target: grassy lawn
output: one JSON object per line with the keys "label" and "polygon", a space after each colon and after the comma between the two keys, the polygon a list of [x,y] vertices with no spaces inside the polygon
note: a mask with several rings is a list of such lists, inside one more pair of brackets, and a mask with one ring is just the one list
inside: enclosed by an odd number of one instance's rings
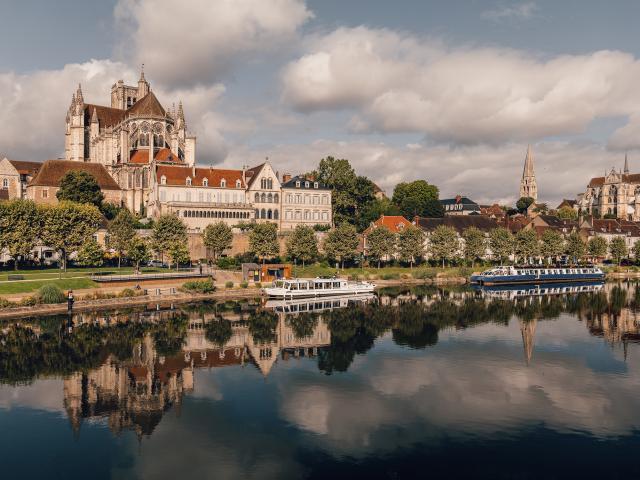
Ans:
{"label": "grassy lawn", "polygon": [[[448,267],[444,269],[439,267],[421,266],[412,269],[407,267],[382,267],[378,270],[376,267],[358,268],[346,268],[343,270],[339,270],[339,275],[344,276],[357,277],[361,279],[388,279],[411,278],[434,278],[439,274],[442,276],[468,276],[474,271],[478,270],[482,267],[470,268],[472,267]],[[307,266],[294,268],[294,275],[303,278],[311,278],[319,276],[331,276],[336,273],[336,269],[331,267],[325,267],[319,264],[316,264]]]}
{"label": "grassy lawn", "polygon": [[34,292],[45,284],[54,284],[63,290],[74,289],[80,289],[96,287],[96,283],[87,278],[75,278],[73,279],[39,280],[27,282],[18,281],[5,283],[0,283],[0,295],[7,294],[29,293]]}
{"label": "grassy lawn", "polygon": [[[134,267],[123,267],[119,269],[116,267],[100,267],[98,268],[69,268],[66,273],[61,274],[59,269],[46,269],[20,270],[14,271],[4,270],[0,272],[0,281],[8,281],[8,276],[16,274],[24,276],[25,280],[48,279],[66,278],[86,276],[90,276],[95,273],[112,274],[124,274],[133,273]],[[144,267],[141,269],[143,273],[151,273],[165,271],[169,271],[168,269],[153,267]]]}

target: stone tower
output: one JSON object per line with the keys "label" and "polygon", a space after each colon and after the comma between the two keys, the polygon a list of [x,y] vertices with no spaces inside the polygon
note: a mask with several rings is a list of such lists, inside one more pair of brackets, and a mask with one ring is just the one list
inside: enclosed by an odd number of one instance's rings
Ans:
{"label": "stone tower", "polygon": [[532,146],[528,145],[526,157],[525,159],[523,173],[520,185],[520,192],[519,197],[529,197],[537,201],[537,186],[534,168],[534,160],[531,147]]}

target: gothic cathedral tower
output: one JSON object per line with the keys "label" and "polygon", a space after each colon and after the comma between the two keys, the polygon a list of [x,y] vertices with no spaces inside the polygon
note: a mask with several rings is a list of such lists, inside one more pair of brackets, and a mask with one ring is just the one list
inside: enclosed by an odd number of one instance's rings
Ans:
{"label": "gothic cathedral tower", "polygon": [[529,197],[537,201],[537,186],[534,168],[534,159],[530,145],[528,145],[520,187],[520,198],[525,197]]}

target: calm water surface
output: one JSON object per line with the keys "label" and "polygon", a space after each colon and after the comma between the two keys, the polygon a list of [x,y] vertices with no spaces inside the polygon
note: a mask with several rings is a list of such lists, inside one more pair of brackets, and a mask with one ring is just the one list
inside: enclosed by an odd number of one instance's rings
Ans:
{"label": "calm water surface", "polygon": [[633,283],[584,288],[578,293],[413,289],[383,291],[365,303],[331,299],[319,304],[287,305],[255,302],[169,306],[24,319],[0,322],[0,452],[1,478],[249,478],[272,479],[305,478],[640,478],[640,289]]}

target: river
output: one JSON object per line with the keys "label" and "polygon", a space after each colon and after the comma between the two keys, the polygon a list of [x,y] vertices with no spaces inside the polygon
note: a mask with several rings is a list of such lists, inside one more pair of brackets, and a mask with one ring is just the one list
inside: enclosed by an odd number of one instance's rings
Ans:
{"label": "river", "polygon": [[0,322],[0,460],[2,478],[124,478],[129,479],[230,478],[282,479],[295,478],[521,478],[640,478],[640,285],[631,282],[541,289],[390,288],[363,300],[325,299],[320,302],[288,304],[254,301],[168,305],[8,320]]}

